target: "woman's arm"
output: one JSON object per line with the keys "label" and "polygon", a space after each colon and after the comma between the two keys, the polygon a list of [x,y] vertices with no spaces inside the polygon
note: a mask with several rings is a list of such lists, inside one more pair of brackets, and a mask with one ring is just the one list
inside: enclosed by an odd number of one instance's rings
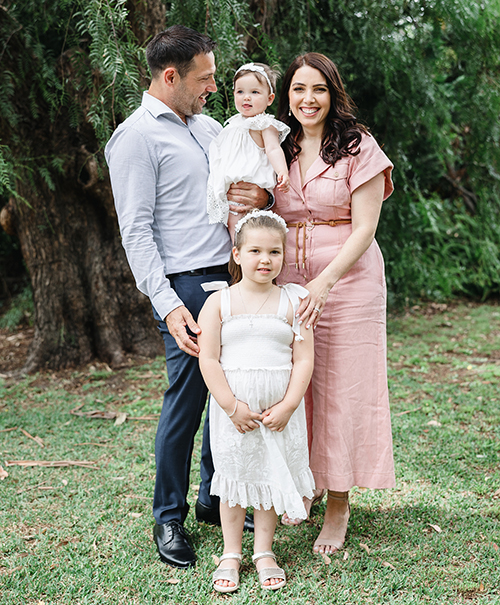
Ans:
{"label": "woman's arm", "polygon": [[284,399],[262,413],[262,421],[265,426],[271,430],[280,432],[284,429],[293,413],[296,409],[304,396],[310,381],[312,374],[314,362],[314,342],[312,330],[306,330],[302,328],[300,333],[305,340],[299,341],[294,340],[292,347],[292,358],[293,366],[288,387]]}
{"label": "woman's arm", "polygon": [[220,347],[221,329],[220,304],[221,294],[217,292],[208,298],[199,314],[198,322],[201,330],[197,340],[200,348],[199,359],[200,369],[207,386],[219,406],[229,415],[237,430],[241,433],[252,431],[259,426],[254,420],[261,420],[261,415],[251,411],[246,403],[237,401],[229,386],[220,364]]}
{"label": "woman's arm", "polygon": [[[311,294],[309,300],[305,299],[299,307],[300,321],[307,322],[307,326],[316,325],[327,299],[329,292],[345,273],[351,269],[372,243],[377,228],[383,200],[385,179],[384,173],[382,172],[353,191],[351,199],[352,232],[337,255],[323,271],[305,286]],[[314,311],[319,308],[319,312]]]}

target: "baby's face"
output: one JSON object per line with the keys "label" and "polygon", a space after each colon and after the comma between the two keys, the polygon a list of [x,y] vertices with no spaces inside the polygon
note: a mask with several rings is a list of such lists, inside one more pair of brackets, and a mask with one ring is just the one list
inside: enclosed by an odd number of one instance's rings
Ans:
{"label": "baby's face", "polygon": [[256,76],[252,74],[246,74],[239,78],[235,83],[234,92],[235,105],[238,112],[245,117],[252,117],[264,112],[274,99],[274,94],[271,94],[268,85],[260,83]]}

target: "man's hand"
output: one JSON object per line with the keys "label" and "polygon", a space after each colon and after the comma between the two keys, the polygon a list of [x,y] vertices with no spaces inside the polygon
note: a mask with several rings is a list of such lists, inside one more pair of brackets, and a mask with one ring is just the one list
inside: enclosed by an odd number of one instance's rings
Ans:
{"label": "man's hand", "polygon": [[200,334],[201,330],[193,318],[188,309],[184,306],[179,306],[169,313],[165,319],[169,332],[174,338],[179,348],[186,353],[194,357],[198,357],[199,351],[199,347],[195,338],[187,333],[186,326],[195,334]]}
{"label": "man's hand", "polygon": [[227,193],[228,202],[235,202],[243,205],[236,205],[230,204],[230,210],[240,213],[245,214],[257,208],[258,209],[264,208],[268,204],[269,196],[268,191],[252,183],[240,182],[231,185]]}

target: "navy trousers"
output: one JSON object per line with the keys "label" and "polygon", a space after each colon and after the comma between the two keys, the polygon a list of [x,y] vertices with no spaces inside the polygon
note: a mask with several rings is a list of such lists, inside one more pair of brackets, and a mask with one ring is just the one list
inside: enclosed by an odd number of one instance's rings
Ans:
{"label": "navy trousers", "polygon": [[[187,354],[180,350],[169,332],[166,324],[153,308],[155,318],[159,322],[158,326],[164,340],[169,386],[164,395],[163,405],[155,440],[156,478],[153,505],[153,514],[157,524],[163,524],[172,520],[177,520],[183,523],[188,513],[189,508],[186,499],[190,483],[189,479],[194,439],[198,429],[207,398],[207,390],[200,371],[198,359]],[[199,276],[183,275],[171,279],[171,285],[196,321],[200,310],[209,294],[201,288],[201,283],[210,281],[225,280],[229,282],[230,276],[226,273]],[[201,503],[210,507],[217,507],[220,503],[218,497],[209,495],[214,468],[210,448],[208,412],[204,426],[200,468],[201,481],[198,497]]]}

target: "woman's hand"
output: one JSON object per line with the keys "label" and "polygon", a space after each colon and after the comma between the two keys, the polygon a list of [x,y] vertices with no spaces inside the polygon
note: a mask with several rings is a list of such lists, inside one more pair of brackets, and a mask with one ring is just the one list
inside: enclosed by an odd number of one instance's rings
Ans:
{"label": "woman's hand", "polygon": [[235,413],[230,418],[238,432],[243,433],[250,432],[259,427],[256,421],[258,420],[262,420],[262,415],[255,412],[252,412],[246,403],[239,400],[237,400],[237,405]]}
{"label": "woman's hand", "polygon": [[306,328],[316,327],[328,297],[331,287],[326,278],[321,275],[311,281],[304,287],[310,292],[310,296],[302,300],[297,312],[300,324],[306,323]]}

